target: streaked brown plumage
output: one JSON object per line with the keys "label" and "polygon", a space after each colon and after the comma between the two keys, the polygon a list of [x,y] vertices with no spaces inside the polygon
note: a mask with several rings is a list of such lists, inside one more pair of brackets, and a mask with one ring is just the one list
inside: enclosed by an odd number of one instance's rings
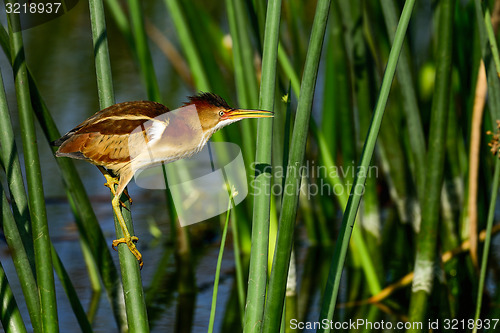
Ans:
{"label": "streaked brown plumage", "polygon": [[[144,101],[118,103],[98,112],[54,142],[54,146],[59,146],[55,156],[82,159],[97,165],[107,180],[106,184],[114,194],[112,205],[125,237],[113,241],[113,247],[125,242],[142,267],[142,256],[136,248],[134,242],[138,240],[136,236],[131,236],[126,227],[120,208],[120,199],[121,195],[137,170],[163,163],[167,163],[190,156],[200,151],[214,132],[227,125],[245,118],[273,117],[272,113],[267,111],[233,109],[219,96],[209,93],[204,93],[189,97],[189,101],[180,108],[172,111],[160,103]],[[119,185],[115,191],[115,184]]]}

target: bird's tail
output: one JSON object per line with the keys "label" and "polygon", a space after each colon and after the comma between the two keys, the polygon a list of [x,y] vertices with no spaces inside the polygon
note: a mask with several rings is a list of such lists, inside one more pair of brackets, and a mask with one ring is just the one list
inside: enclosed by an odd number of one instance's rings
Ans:
{"label": "bird's tail", "polygon": [[54,146],[57,147],[61,146],[61,145],[64,141],[60,139],[55,140],[51,142],[50,141],[50,146]]}
{"label": "bird's tail", "polygon": [[74,132],[75,131],[70,131],[58,139],[51,142],[50,143],[51,146],[54,146],[59,147],[66,141],[71,137]]}

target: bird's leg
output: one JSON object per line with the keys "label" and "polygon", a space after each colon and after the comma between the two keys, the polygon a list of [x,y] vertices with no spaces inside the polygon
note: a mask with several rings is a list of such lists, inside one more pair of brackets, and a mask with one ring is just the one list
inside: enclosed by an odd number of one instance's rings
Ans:
{"label": "bird's leg", "polygon": [[[109,187],[113,195],[112,204],[113,210],[122,231],[123,237],[112,241],[112,246],[115,250],[118,245],[122,243],[126,244],[132,254],[135,256],[139,263],[141,270],[143,265],[142,255],[138,251],[134,242],[138,241],[138,236],[131,236],[124,219],[121,211],[120,206],[127,208],[124,203],[120,200],[121,194],[125,193],[131,203],[133,202],[125,189],[126,184],[130,181],[131,175],[127,174],[123,174],[121,178],[111,176],[111,175],[105,168],[98,166],[99,169],[106,179],[105,186]],[[118,184],[118,187],[115,191],[115,185]]]}
{"label": "bird's leg", "polygon": [[115,240],[112,242],[112,246],[116,251],[116,248],[119,244],[124,243],[126,244],[132,254],[135,256],[139,263],[141,269],[142,269],[143,263],[142,256],[139,251],[138,251],[134,242],[138,242],[138,237],[134,236],[131,236],[125,223],[120,207],[120,195],[115,195],[112,201],[113,210],[116,216],[122,231],[123,237]]}
{"label": "bird's leg", "polygon": [[[116,194],[115,185],[119,183],[119,181],[117,177],[112,177],[112,176],[108,174],[104,174],[104,175],[106,179],[106,184],[105,182],[104,186],[108,187],[113,195],[116,196]],[[132,200],[128,193],[127,189],[126,188],[123,192],[123,194],[125,194],[129,201],[131,205],[132,204]],[[119,201],[120,205],[125,208],[127,208],[123,202],[121,201]]]}
{"label": "bird's leg", "polygon": [[[119,183],[119,181],[118,177],[114,177],[110,175],[111,174],[104,169],[105,168],[99,167],[98,167],[101,172],[106,179],[106,184],[105,182],[104,186],[108,187],[113,195],[114,196],[116,196],[115,185]],[[123,192],[127,197],[131,205],[133,202],[131,198],[128,193],[127,189],[126,188]],[[125,208],[127,207],[120,201],[121,206]]]}

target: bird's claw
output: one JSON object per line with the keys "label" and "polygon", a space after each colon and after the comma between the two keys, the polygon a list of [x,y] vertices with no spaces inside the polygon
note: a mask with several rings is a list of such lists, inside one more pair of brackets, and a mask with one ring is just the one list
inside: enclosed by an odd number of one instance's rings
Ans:
{"label": "bird's claw", "polygon": [[142,269],[143,265],[142,255],[141,254],[137,249],[135,243],[138,241],[138,237],[134,236],[130,236],[132,237],[123,237],[119,239],[113,240],[112,244],[112,248],[116,251],[118,251],[116,247],[120,244],[125,243],[129,249],[131,253],[135,256],[139,263],[140,268]]}

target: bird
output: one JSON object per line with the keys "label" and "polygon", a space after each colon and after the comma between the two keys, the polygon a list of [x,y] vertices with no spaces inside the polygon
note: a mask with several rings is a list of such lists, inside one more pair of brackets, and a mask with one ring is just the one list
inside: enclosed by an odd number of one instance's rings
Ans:
{"label": "bird", "polygon": [[54,156],[85,160],[97,166],[106,179],[105,186],[109,187],[112,193],[112,207],[124,236],[114,240],[111,245],[115,250],[121,244],[126,244],[131,253],[135,256],[142,270],[143,259],[135,244],[138,240],[138,236],[132,236],[125,223],[120,207],[125,205],[120,199],[124,193],[132,203],[130,196],[126,191],[126,187],[136,171],[190,157],[203,149],[212,134],[225,126],[246,118],[266,118],[275,116],[272,111],[233,108],[221,97],[213,93],[203,92],[190,97],[179,109],[170,110],[165,105],[151,101],[138,101],[124,102],[112,105],[96,113],[58,139],[51,143],[58,148]]}

